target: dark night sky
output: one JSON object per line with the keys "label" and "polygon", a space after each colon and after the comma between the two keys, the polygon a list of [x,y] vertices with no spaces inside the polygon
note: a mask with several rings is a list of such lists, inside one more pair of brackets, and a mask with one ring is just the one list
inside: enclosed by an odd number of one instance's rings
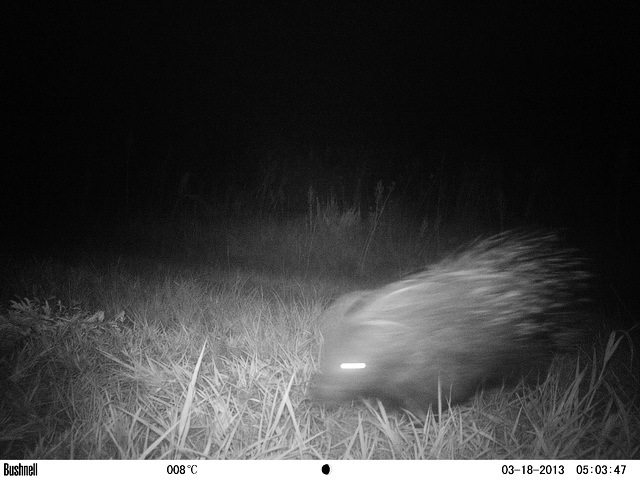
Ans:
{"label": "dark night sky", "polygon": [[98,7],[91,2],[42,2],[39,6],[23,3],[5,16],[8,34],[4,75],[10,82],[3,96],[3,109],[11,119],[4,144],[5,156],[3,197],[5,225],[19,217],[63,217],[80,194],[70,193],[89,189],[102,198],[121,196],[124,182],[132,182],[140,195],[153,188],[150,171],[165,169],[177,179],[185,170],[214,175],[220,186],[252,171],[269,150],[302,154],[329,149],[396,149],[409,160],[435,147],[470,149],[480,158],[509,158],[518,170],[534,162],[567,162],[563,171],[592,170],[575,190],[580,193],[608,172],[621,149],[635,159],[638,121],[639,8],[635,2],[412,2],[367,3],[321,2],[207,2],[216,5],[198,8],[175,2],[109,2]]}

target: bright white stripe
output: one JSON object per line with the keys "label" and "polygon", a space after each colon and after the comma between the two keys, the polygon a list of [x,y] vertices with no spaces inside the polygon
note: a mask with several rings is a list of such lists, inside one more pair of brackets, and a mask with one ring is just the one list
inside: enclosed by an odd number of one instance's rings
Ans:
{"label": "bright white stripe", "polygon": [[366,363],[362,362],[353,362],[349,363],[342,363],[340,366],[341,369],[362,369],[366,368]]}

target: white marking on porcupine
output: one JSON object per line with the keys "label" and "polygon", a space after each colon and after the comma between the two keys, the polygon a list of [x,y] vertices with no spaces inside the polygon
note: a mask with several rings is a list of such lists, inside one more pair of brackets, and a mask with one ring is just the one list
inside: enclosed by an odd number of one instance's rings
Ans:
{"label": "white marking on porcupine", "polygon": [[422,413],[438,400],[439,385],[445,402],[453,404],[466,401],[479,389],[544,371],[557,350],[568,346],[579,337],[580,329],[575,323],[575,315],[583,299],[588,275],[569,249],[563,249],[556,234],[508,232],[473,244],[465,250],[422,271],[376,290],[355,292],[342,296],[323,313],[320,319],[324,342],[320,356],[320,374],[314,379],[313,398],[323,402],[338,402],[364,397],[377,398],[391,406]]}

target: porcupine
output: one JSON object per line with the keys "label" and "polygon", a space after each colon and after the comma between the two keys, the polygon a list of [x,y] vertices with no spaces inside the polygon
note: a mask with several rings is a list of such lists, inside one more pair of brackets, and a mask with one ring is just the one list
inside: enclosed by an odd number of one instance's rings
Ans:
{"label": "porcupine", "polygon": [[480,389],[492,387],[545,373],[555,353],[572,346],[581,336],[581,326],[575,321],[584,301],[589,275],[573,251],[562,247],[558,234],[551,232],[524,233],[511,231],[474,243],[464,250],[420,272],[375,290],[355,292],[341,296],[319,318],[324,340],[320,355],[320,374],[313,379],[312,396],[316,401],[333,403],[360,398],[377,398],[385,405],[422,414],[440,398],[445,407],[466,401]]}

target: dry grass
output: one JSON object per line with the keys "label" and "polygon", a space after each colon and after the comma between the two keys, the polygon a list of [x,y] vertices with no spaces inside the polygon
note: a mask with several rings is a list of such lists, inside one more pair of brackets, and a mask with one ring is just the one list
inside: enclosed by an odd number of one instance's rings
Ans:
{"label": "dry grass", "polygon": [[0,457],[51,459],[81,458],[172,459],[294,459],[569,458],[607,459],[640,457],[640,410],[637,396],[638,378],[634,375],[624,335],[612,334],[604,345],[579,358],[561,359],[546,380],[537,387],[523,386],[507,391],[485,392],[470,403],[421,420],[386,411],[376,401],[330,409],[309,403],[306,396],[308,383],[315,370],[318,338],[315,320],[337,287],[320,281],[217,271],[136,274],[123,265],[112,265],[101,275],[86,266],[67,270],[60,266],[47,270],[57,275],[40,283],[69,286],[69,278],[93,278],[93,285],[82,284],[65,292],[82,295],[79,303],[67,304],[54,298],[13,301],[1,324],[19,327],[22,336],[3,361],[5,390],[0,421]]}

